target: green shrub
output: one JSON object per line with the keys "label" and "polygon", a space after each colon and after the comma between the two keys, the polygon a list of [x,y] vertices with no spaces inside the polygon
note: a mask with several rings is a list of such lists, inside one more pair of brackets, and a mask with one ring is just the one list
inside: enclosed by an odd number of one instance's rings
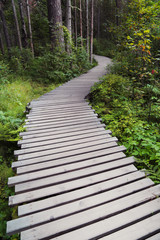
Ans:
{"label": "green shrub", "polygon": [[145,111],[142,105],[143,101],[139,96],[141,92],[136,93],[138,94],[136,101],[132,99],[132,88],[131,83],[128,79],[121,76],[114,75],[110,74],[110,75],[105,76],[101,82],[96,84],[92,89],[90,95],[90,100],[92,104],[96,111],[102,119],[105,124],[107,125],[107,129],[111,129],[114,136],[118,137],[120,144],[122,144],[127,148],[126,152],[127,156],[134,155],[137,161],[136,166],[140,169],[146,168],[148,173],[149,171],[151,177],[156,183],[160,183],[160,125],[158,122],[152,123],[147,121],[148,119],[147,114],[147,110]]}

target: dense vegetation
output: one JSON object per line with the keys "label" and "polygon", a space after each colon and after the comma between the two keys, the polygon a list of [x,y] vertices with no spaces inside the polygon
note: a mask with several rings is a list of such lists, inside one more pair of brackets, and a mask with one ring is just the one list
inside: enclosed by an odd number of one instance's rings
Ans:
{"label": "dense vegetation", "polygon": [[[3,46],[4,48],[0,55],[0,136],[0,215],[0,239],[19,239],[18,234],[11,237],[6,235],[6,222],[17,217],[17,207],[12,208],[8,207],[8,197],[14,194],[14,189],[7,186],[8,177],[15,175],[11,169],[11,164],[14,160],[13,151],[18,148],[16,143],[19,138],[19,132],[26,131],[23,127],[26,113],[25,112],[26,106],[32,99],[36,99],[41,95],[52,90],[56,87],[72,78],[77,76],[91,68],[93,65],[88,60],[88,55],[84,47],[82,47],[79,40],[77,38],[77,46],[76,48],[72,42],[70,48],[70,53],[59,46],[55,46],[54,50],[50,48],[49,25],[47,18],[47,12],[46,1],[41,1],[36,7],[32,9],[31,15],[34,47],[34,57],[29,45],[30,39],[27,39],[28,43],[27,47],[20,48],[13,43],[8,52],[7,43]],[[7,24],[10,28],[10,34],[14,29],[13,14],[11,4],[6,1],[3,6],[4,13],[6,18]],[[67,44],[67,40],[69,37],[69,32],[64,25],[64,36],[65,40],[64,44]],[[12,37],[12,41],[16,42],[15,31]],[[18,1],[15,1],[17,9],[18,13]],[[27,16],[25,16],[25,22],[27,22]]]}
{"label": "dense vegetation", "polygon": [[[100,54],[103,53],[107,56],[114,56],[113,61],[113,65],[108,68],[110,75],[105,76],[100,83],[94,86],[91,92],[90,98],[93,106],[106,124],[107,128],[111,129],[113,133],[127,149],[127,155],[133,155],[136,159],[138,168],[145,170],[156,183],[160,183],[160,80],[159,82],[160,74],[160,48],[159,50],[160,38],[159,26],[160,20],[159,16],[160,4],[156,1],[142,1],[135,0],[130,2],[120,15],[120,24],[117,26],[111,24],[110,29],[116,40],[116,48],[113,44],[106,42],[99,42],[95,41],[95,51]],[[110,47],[108,49],[104,48],[106,44]]]}

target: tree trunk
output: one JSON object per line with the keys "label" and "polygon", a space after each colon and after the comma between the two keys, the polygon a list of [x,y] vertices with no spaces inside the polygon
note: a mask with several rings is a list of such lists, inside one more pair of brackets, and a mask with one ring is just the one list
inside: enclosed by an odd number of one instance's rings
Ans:
{"label": "tree trunk", "polygon": [[26,27],[24,19],[24,14],[22,0],[17,1],[19,2],[19,6],[20,12],[21,22],[22,36],[22,43],[24,48],[26,48],[28,46],[27,39],[27,34]]}
{"label": "tree trunk", "polygon": [[76,0],[75,1],[75,12],[74,10],[75,16],[75,45],[77,49],[77,9]]}
{"label": "tree trunk", "polygon": [[121,0],[115,0],[116,6],[116,25],[119,26],[119,12],[122,6],[121,7],[121,3],[122,5]]}
{"label": "tree trunk", "polygon": [[9,35],[7,26],[5,18],[2,7],[2,3],[0,1],[0,15],[2,22],[4,34],[5,38],[8,51],[9,55],[10,54],[11,46]]}
{"label": "tree trunk", "polygon": [[22,45],[20,32],[19,25],[17,17],[16,9],[14,0],[12,0],[12,6],[14,15],[15,23],[17,34],[18,45],[20,49],[21,51],[22,49]]}
{"label": "tree trunk", "polygon": [[94,16],[94,0],[91,0],[91,32],[90,47],[90,61],[92,65],[92,61],[93,57],[92,58],[93,52],[93,30]]}
{"label": "tree trunk", "polygon": [[30,45],[33,56],[34,58],[34,49],[33,44],[32,29],[31,24],[30,9],[29,2],[30,1],[26,0],[27,7],[27,11],[28,25],[29,33],[30,41]]}
{"label": "tree trunk", "polygon": [[79,4],[80,10],[80,32],[81,42],[81,46],[83,46],[83,32],[82,19],[82,4],[81,0],[80,1],[80,6]]}
{"label": "tree trunk", "polygon": [[4,48],[2,36],[0,31],[0,46],[1,52],[4,56]]}
{"label": "tree trunk", "polygon": [[100,32],[101,20],[101,1],[98,6],[98,10],[97,19],[97,37],[99,40],[100,36]]}
{"label": "tree trunk", "polygon": [[88,10],[88,0],[86,0],[86,41],[87,39],[86,44],[87,53],[89,56],[89,23]]}
{"label": "tree trunk", "polygon": [[66,11],[66,25],[69,32],[69,38],[67,42],[67,52],[71,52],[71,47],[72,33],[72,26],[71,19],[72,21],[71,10],[71,0],[67,0]]}
{"label": "tree trunk", "polygon": [[62,17],[61,4],[61,0],[47,0],[48,14],[48,18],[50,26],[50,33],[51,45],[52,51],[55,47],[59,47],[59,45],[62,49],[63,51],[64,47],[64,37],[62,25]]}

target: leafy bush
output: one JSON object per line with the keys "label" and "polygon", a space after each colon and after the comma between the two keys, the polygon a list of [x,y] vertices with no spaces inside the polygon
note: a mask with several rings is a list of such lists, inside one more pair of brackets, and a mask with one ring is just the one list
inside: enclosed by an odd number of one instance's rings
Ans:
{"label": "leafy bush", "polygon": [[102,81],[94,86],[91,91],[90,96],[90,100],[97,113],[98,113],[107,126],[107,128],[112,129],[113,135],[118,137],[120,144],[126,145],[127,150],[126,154],[135,156],[137,161],[137,165],[139,169],[146,168],[151,175],[151,177],[156,183],[160,183],[160,129],[160,123],[148,123],[146,113],[142,106],[142,98],[137,97],[136,101],[132,99],[132,83],[126,78],[119,76],[111,74],[104,77]]}
{"label": "leafy bush", "polygon": [[106,39],[94,39],[93,43],[94,53],[98,55],[104,56],[112,58],[115,56],[115,43],[114,45],[113,41],[110,41]]}

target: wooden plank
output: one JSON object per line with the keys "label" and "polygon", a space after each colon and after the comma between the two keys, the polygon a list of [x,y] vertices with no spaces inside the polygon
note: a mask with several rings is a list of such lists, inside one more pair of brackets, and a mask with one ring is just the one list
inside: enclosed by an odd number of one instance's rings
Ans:
{"label": "wooden plank", "polygon": [[87,160],[91,161],[91,160],[95,161],[95,158],[105,157],[106,161],[112,161],[112,160],[121,158],[125,157],[125,154],[120,150],[123,148],[119,147],[115,147],[114,152],[113,154],[109,154],[112,153],[113,151],[113,149],[112,148],[112,152],[110,151],[111,149],[107,149],[94,152],[86,153],[71,157],[62,158],[61,160],[56,160],[29,165],[22,167],[17,168],[17,174],[21,174],[38,171],[50,168],[67,165],[70,164],[82,162],[86,162],[87,164]]}
{"label": "wooden plank", "polygon": [[[61,153],[54,155],[50,155],[33,159],[29,159],[29,160],[13,162],[12,164],[12,168],[25,166],[30,165],[32,165],[33,168],[33,164],[40,165],[40,163],[45,162],[45,164],[48,164],[47,161],[52,161],[58,159],[66,158],[67,161],[68,157],[71,159],[83,159],[84,156],[86,160],[86,157],[88,157],[81,154],[86,154],[92,152],[93,154],[93,158],[95,155],[95,157],[97,156],[96,153],[97,150],[101,150],[101,153],[98,152],[98,156],[101,156],[118,152],[123,151],[127,150],[126,149],[124,146],[120,146],[116,147],[116,146],[112,148],[106,149],[106,144],[100,144],[102,145],[93,146],[86,148],[82,149],[74,150],[70,152]],[[76,155],[80,155],[81,156],[76,156]],[[102,151],[105,150],[104,152]],[[113,142],[112,144],[114,144]],[[90,154],[89,156],[91,156]]]}
{"label": "wooden plank", "polygon": [[119,239],[128,240],[128,235],[130,240],[144,239],[151,240],[160,240],[160,233],[159,233],[154,236],[150,238],[150,236],[148,239],[148,235],[151,235],[158,231],[160,231],[160,215],[158,212],[158,214],[148,217],[148,218],[141,221],[119,231],[108,236],[106,236],[99,239],[104,240],[112,240]]}
{"label": "wooden plank", "polygon": [[[160,233],[158,233],[153,236],[146,239],[148,240],[160,240]],[[152,223],[153,225],[153,221],[152,219]],[[152,231],[153,233],[153,228]],[[160,230],[159,228],[158,230]],[[160,220],[159,219],[159,221],[160,221]]]}
{"label": "wooden plank", "polygon": [[[86,168],[75,170],[71,172],[65,172],[65,171],[62,173],[57,175],[45,176],[45,178],[42,178],[31,180],[28,182],[20,183],[15,186],[15,192],[18,193],[19,193],[32,190],[34,189],[38,189],[44,187],[52,186],[56,184],[60,184],[65,182],[74,180],[85,177],[93,175],[96,175],[100,173],[108,171],[112,169],[115,169],[119,166],[112,164],[111,163],[109,167],[108,164],[109,163],[103,163],[100,165],[93,165],[88,168]],[[126,165],[132,164],[134,161],[133,157],[125,160],[126,164],[125,163],[121,163],[119,167],[122,167]]]}
{"label": "wooden plank", "polygon": [[[90,123],[88,124],[84,124],[78,126],[78,128],[75,124],[75,126],[66,127],[62,129],[57,128],[57,129],[51,127],[48,129],[39,131],[25,132],[20,133],[20,136],[23,136],[23,139],[39,137],[48,135],[48,131],[49,132],[52,134],[54,131],[56,135],[57,134],[64,134],[68,133],[69,135],[69,133],[73,134],[71,133],[78,131],[76,132],[83,131],[89,129],[93,129],[105,127],[105,124],[94,123]],[[107,133],[111,133],[111,131],[109,130],[105,130],[110,132],[105,132]]]}
{"label": "wooden plank", "polygon": [[65,183],[64,186],[66,193],[58,192],[58,194],[53,197],[51,197],[26,204],[18,207],[18,216],[22,216],[42,211],[43,210],[48,209],[68,203],[78,200],[80,200],[87,197],[96,195],[100,193],[100,192],[104,192],[109,191],[109,193],[106,197],[106,203],[122,197],[136,192],[141,190],[145,188],[144,185],[148,183],[147,187],[153,186],[153,183],[146,181],[145,174],[141,172],[137,171],[135,172],[120,176],[110,180],[106,179],[106,173],[98,174],[98,178],[94,176],[93,178],[86,178],[84,183],[84,179],[79,179],[81,180],[73,182],[74,186],[69,183]]}
{"label": "wooden plank", "polygon": [[38,137],[34,137],[30,139],[22,140],[18,141],[18,145],[21,145],[21,148],[26,148],[30,146],[30,143],[33,146],[32,144],[38,144],[40,142],[44,141],[44,142],[48,140],[55,140],[55,139],[59,142],[67,141],[72,139],[73,138],[77,136],[77,138],[81,138],[86,135],[91,133],[95,134],[99,132],[101,133],[106,132],[104,133],[108,136],[110,136],[106,130],[102,127],[103,128],[96,128],[77,131],[69,133],[65,133],[55,134],[55,132],[53,131],[44,136]]}
{"label": "wooden plank", "polygon": [[94,113],[95,112],[91,109],[89,110],[88,108],[87,110],[83,110],[75,112],[75,111],[70,112],[66,112],[52,113],[47,114],[42,116],[43,115],[41,115],[37,117],[27,117],[29,118],[24,121],[28,121],[31,122],[44,120],[49,119],[53,119],[53,118],[55,119],[61,117],[61,118],[64,117],[72,117],[70,118],[78,116],[90,115],[93,115]]}
{"label": "wooden plank", "polygon": [[65,118],[60,116],[56,118],[54,117],[53,117],[49,119],[45,119],[41,120],[43,119],[33,120],[32,121],[28,120],[28,122],[26,119],[26,125],[30,125],[30,126],[34,125],[38,125],[43,123],[54,122],[64,121],[67,120],[65,121],[72,120],[76,120],[74,121],[87,118],[97,117],[99,115],[92,113],[94,112],[87,114],[89,113],[87,113],[83,115],[75,116],[65,116]]}
{"label": "wooden plank", "polygon": [[[96,138],[95,141],[82,143],[77,145],[74,145],[63,147],[52,149],[42,151],[38,152],[29,153],[21,155],[18,156],[18,160],[22,160],[38,158],[41,159],[41,157],[55,154],[54,155],[56,158],[56,154],[63,154],[65,156],[69,156],[73,155],[73,151],[75,150],[79,150],[80,152],[80,149],[86,148],[86,150],[88,150],[87,148],[92,146],[96,146],[101,144],[102,146],[102,148],[104,148],[103,144],[104,146],[105,144],[105,148],[114,147],[112,146],[117,146],[117,143],[114,141],[117,141],[117,138],[113,137],[115,138],[110,138],[102,139],[96,141]],[[109,142],[110,139],[113,141]]]}
{"label": "wooden plank", "polygon": [[[29,118],[30,117],[34,118],[51,114],[64,114],[64,112],[62,112],[62,109],[49,109],[47,110],[46,108],[46,111],[34,113],[31,112],[25,116]],[[89,111],[93,111],[91,107],[92,106],[78,106],[73,108],[66,108],[65,111],[66,114],[73,113],[77,113],[81,111],[81,112],[85,112],[89,110]]]}
{"label": "wooden plank", "polygon": [[84,106],[85,107],[89,105],[85,102],[83,103],[76,103],[65,105],[66,104],[60,105],[50,105],[42,107],[37,107],[30,111],[32,114],[35,113],[44,112],[45,110],[45,112],[50,109],[50,110],[65,109],[63,108],[68,109],[74,109],[74,107]]}
{"label": "wooden plank", "polygon": [[73,141],[80,140],[84,140],[84,139],[86,140],[91,138],[89,137],[101,136],[103,135],[107,138],[111,138],[111,135],[110,134],[106,134],[105,130],[101,130],[103,131],[96,132],[96,131],[92,133],[87,134],[75,135],[71,137],[59,138],[55,139],[55,138],[50,140],[50,138],[45,140],[44,138],[42,141],[32,142],[34,143],[23,144],[21,145],[21,149],[31,148],[39,146],[43,146],[51,144],[57,144],[59,145],[61,143],[72,144]]}
{"label": "wooden plank", "polygon": [[51,120],[39,122],[32,123],[28,122],[25,123],[27,124],[23,126],[27,128],[28,129],[36,128],[38,127],[51,125],[56,124],[61,124],[65,125],[70,123],[75,123],[73,124],[77,123],[82,122],[89,120],[89,122],[94,120],[96,121],[98,119],[96,115],[92,115],[92,116],[79,117],[73,118],[65,118],[53,119],[51,122]]}
{"label": "wooden plank", "polygon": [[48,123],[40,126],[40,125],[35,126],[31,126],[25,125],[24,126],[27,130],[28,131],[32,131],[51,128],[60,128],[60,127],[62,128],[70,126],[75,126],[80,124],[93,123],[97,124],[99,123],[100,125],[101,119],[95,118],[85,118],[87,119],[83,119],[76,121],[71,121],[52,123]]}
{"label": "wooden plank", "polygon": [[[52,196],[55,194],[62,193],[66,192],[65,187],[66,183],[62,183],[62,184],[57,185],[44,188],[43,187],[43,191],[40,189],[24,193],[18,194],[14,196],[10,196],[9,199],[9,205],[12,206],[18,204],[20,204],[26,202],[30,202],[34,200],[43,198],[44,197]],[[136,171],[136,168],[132,165],[124,167],[115,170],[104,173],[107,176],[102,180],[107,180],[120,176],[124,175],[131,172]],[[76,183],[76,179],[75,182],[74,180],[71,185],[69,181],[69,184],[70,190],[73,189],[71,190],[75,189],[74,184]],[[85,182],[85,186],[86,186],[86,182],[85,179],[78,179],[78,184],[80,184],[82,180]],[[89,181],[91,185],[92,183],[92,182],[93,176],[88,179],[90,179]],[[99,177],[97,173],[96,178]],[[102,174],[101,172],[100,176]]]}
{"label": "wooden plank", "polygon": [[31,103],[30,106],[31,108],[35,107],[33,108],[39,108],[47,106],[60,106],[65,105],[63,106],[67,105],[67,106],[71,104],[82,103],[83,103],[86,101],[82,98],[78,99],[70,100],[71,99],[65,100],[61,99],[55,100],[57,99],[52,100],[48,100],[44,101],[44,100],[42,101],[40,100],[36,102]]}
{"label": "wooden plank", "polygon": [[[88,224],[92,222],[97,220],[98,222],[82,228],[80,230],[76,230],[61,237],[57,237],[56,239],[63,239],[68,240],[75,239],[77,240],[90,239],[97,236],[99,234],[110,232],[116,229],[124,226],[135,221],[141,220],[142,218],[153,215],[153,213],[159,210],[160,203],[160,199],[155,199],[155,200],[148,202],[144,204],[122,213],[109,218],[105,220],[104,218],[108,216],[109,209],[106,205],[93,208],[84,212],[75,214],[75,215],[63,218],[56,221],[50,221],[52,222],[21,232],[21,240],[26,240],[30,239],[30,240],[47,238],[52,237],[57,234],[74,229],[74,228],[83,226],[84,224]],[[159,217],[158,219],[160,219],[160,215]],[[54,220],[54,215],[53,218]],[[157,223],[156,226],[157,228]]]}
{"label": "wooden plank", "polygon": [[[25,154],[29,154],[35,152],[40,152],[46,150],[62,148],[74,146],[76,147],[76,145],[79,146],[79,144],[90,142],[90,143],[96,141],[97,141],[98,144],[98,140],[106,140],[106,142],[110,142],[117,141],[119,140],[115,137],[111,137],[107,136],[104,134],[101,134],[97,135],[93,135],[87,138],[85,138],[64,142],[56,144],[56,142],[54,141],[49,141],[48,144],[45,144],[45,142],[39,146],[35,146],[28,148],[14,151],[14,154],[15,156]],[[43,149],[42,147],[43,145]],[[62,150],[63,152],[63,149]]]}
{"label": "wooden plank", "polygon": [[[8,185],[11,186],[15,185],[16,184],[25,182],[30,181],[36,179],[36,180],[41,178],[51,176],[62,173],[67,173],[71,171],[78,171],[76,170],[82,171],[82,169],[86,169],[91,168],[98,165],[98,166],[102,164],[105,168],[104,167],[105,171],[107,171],[116,168],[131,164],[135,163],[134,162],[134,158],[132,157],[124,158],[118,161],[114,161],[110,162],[110,159],[106,157],[100,157],[94,159],[88,160],[81,162],[71,164],[63,166],[55,167],[50,169],[39,171],[33,173],[29,173],[18,176],[16,176],[8,178]],[[90,171],[92,169],[88,170]]]}
{"label": "wooden plank", "polygon": [[[46,222],[50,222],[50,221],[54,215],[54,220],[55,220],[62,217],[73,214],[95,207],[99,205],[106,204],[106,205],[108,209],[108,215],[114,214],[121,211],[127,210],[127,209],[146,202],[152,200],[157,197],[160,196],[160,186],[158,187],[157,185],[157,187],[149,189],[144,190],[140,192],[132,194],[128,196],[123,197],[117,200],[113,201],[109,203],[106,203],[106,199],[108,195],[108,192],[105,192],[73,202],[66,205],[61,206],[57,207],[27,216],[23,217],[22,218],[10,221],[7,224],[7,233],[11,234],[16,233],[35,226]],[[144,184],[144,187],[148,187],[148,183],[145,184],[147,185]],[[144,183],[144,179],[143,182]]]}

